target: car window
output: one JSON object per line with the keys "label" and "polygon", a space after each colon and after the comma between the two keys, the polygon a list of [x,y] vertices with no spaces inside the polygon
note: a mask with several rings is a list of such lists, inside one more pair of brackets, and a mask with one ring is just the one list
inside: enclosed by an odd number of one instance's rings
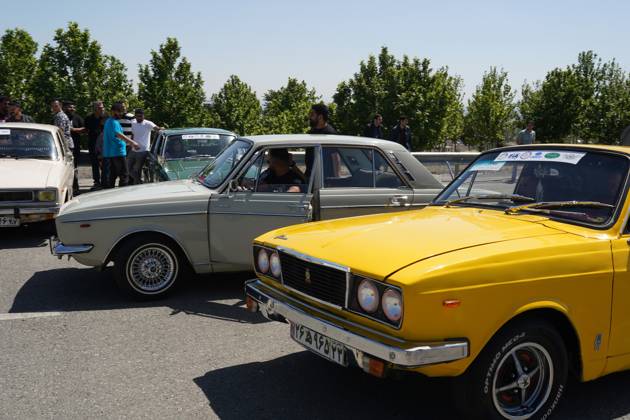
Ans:
{"label": "car window", "polygon": [[255,158],[247,168],[239,180],[239,189],[247,191],[262,192],[295,193],[307,193],[310,182],[310,178],[307,174],[307,166],[305,160],[306,153],[313,155],[313,148],[266,148]]}
{"label": "car window", "polygon": [[324,173],[324,188],[397,188],[405,185],[393,168],[380,152],[365,148],[324,147],[323,151]]}
{"label": "car window", "polygon": [[229,135],[206,133],[187,133],[189,134],[171,135],[164,140],[164,157],[167,159],[185,159],[208,158],[214,158],[227,146],[234,137]]}
{"label": "car window", "polygon": [[242,139],[236,139],[217,156],[215,160],[202,170],[198,177],[199,181],[209,188],[216,188],[224,182],[245,156],[252,146],[252,142]]}

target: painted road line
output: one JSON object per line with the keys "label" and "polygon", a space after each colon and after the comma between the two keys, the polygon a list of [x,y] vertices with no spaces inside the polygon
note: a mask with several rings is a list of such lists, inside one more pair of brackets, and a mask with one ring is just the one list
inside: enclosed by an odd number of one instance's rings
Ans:
{"label": "painted road line", "polygon": [[12,320],[27,319],[35,318],[46,317],[58,316],[62,314],[62,312],[33,312],[29,313],[27,312],[25,313],[10,313],[0,314],[0,321]]}

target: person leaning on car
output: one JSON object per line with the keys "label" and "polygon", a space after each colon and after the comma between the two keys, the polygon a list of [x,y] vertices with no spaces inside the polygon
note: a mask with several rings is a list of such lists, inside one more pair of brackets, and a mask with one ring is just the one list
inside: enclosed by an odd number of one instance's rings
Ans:
{"label": "person leaning on car", "polygon": [[135,109],[135,118],[132,122],[132,129],[133,139],[139,144],[140,148],[135,151],[131,150],[127,156],[127,161],[130,174],[130,178],[131,184],[138,184],[142,183],[141,176],[142,168],[149,153],[151,135],[152,131],[158,131],[162,128],[152,122],[144,118],[144,110],[139,108]]}
{"label": "person leaning on car", "polygon": [[111,108],[111,115],[105,122],[103,133],[103,157],[108,161],[109,173],[109,177],[106,188],[114,188],[117,178],[119,178],[119,186],[126,186],[128,183],[128,170],[126,160],[126,145],[130,145],[134,151],[140,147],[137,143],[125,135],[122,127],[118,120],[124,115],[124,104],[120,102],[115,102]]}
{"label": "person leaning on car", "polygon": [[270,149],[268,160],[269,167],[260,174],[258,182],[259,191],[297,193],[301,192],[301,186],[305,184],[304,178],[292,164],[291,154],[285,149]]}

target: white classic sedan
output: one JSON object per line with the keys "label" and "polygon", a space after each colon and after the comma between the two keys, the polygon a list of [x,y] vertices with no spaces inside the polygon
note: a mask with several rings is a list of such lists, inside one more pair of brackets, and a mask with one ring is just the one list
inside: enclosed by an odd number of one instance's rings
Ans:
{"label": "white classic sedan", "polygon": [[61,131],[56,127],[51,125],[18,123],[0,123],[0,227],[14,227],[26,223],[50,220],[56,216],[61,206],[72,198],[72,185],[74,173],[73,157],[64,140]]}

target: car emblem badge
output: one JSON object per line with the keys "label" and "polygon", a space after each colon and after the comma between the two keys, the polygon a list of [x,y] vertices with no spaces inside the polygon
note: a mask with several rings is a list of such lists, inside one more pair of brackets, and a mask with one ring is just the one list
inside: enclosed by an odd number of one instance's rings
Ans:
{"label": "car emblem badge", "polygon": [[309,269],[307,268],[305,271],[305,283],[310,284],[311,284],[311,274]]}

